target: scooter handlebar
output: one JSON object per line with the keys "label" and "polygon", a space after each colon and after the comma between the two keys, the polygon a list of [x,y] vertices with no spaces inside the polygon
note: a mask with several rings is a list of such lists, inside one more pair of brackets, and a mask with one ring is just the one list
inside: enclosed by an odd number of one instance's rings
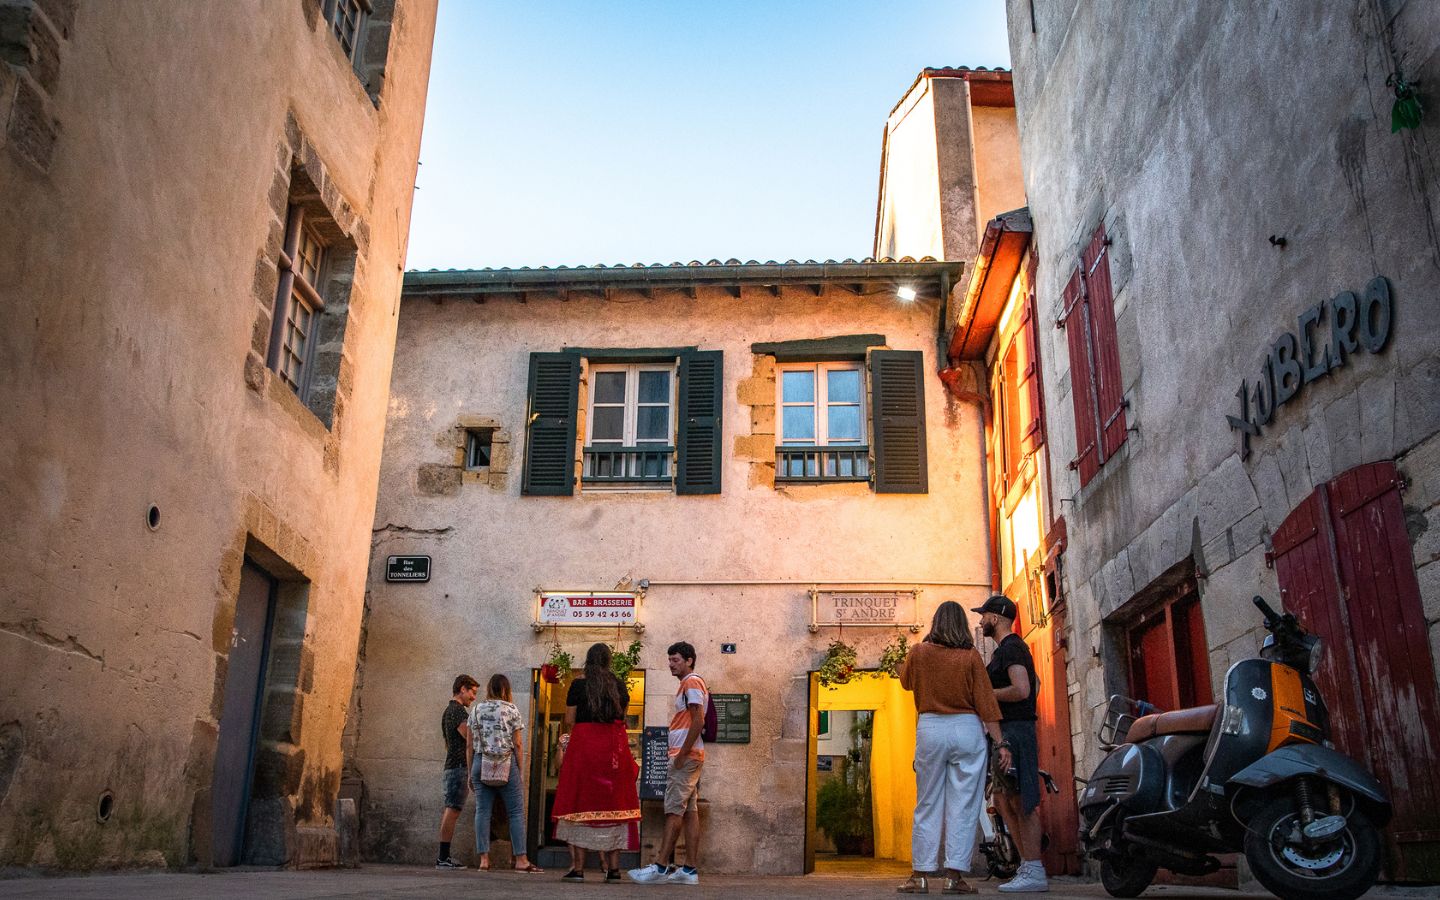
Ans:
{"label": "scooter handlebar", "polygon": [[1252,601],[1258,609],[1264,614],[1267,627],[1273,627],[1280,622],[1282,617],[1270,607],[1263,597],[1259,596],[1255,596]]}

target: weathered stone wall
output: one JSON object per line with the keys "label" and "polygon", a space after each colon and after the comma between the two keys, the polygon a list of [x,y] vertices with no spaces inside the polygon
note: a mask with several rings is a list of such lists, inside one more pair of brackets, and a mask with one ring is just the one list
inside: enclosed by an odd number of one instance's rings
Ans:
{"label": "weathered stone wall", "polygon": [[[0,353],[0,491],[12,522],[0,560],[0,865],[79,867],[209,863],[209,788],[241,561],[249,554],[283,579],[256,784],[268,784],[274,807],[259,842],[300,864],[334,860],[336,839],[331,822],[341,765],[340,739],[354,670],[400,284],[435,19],[434,0],[375,4],[384,27],[362,84],[320,14],[320,0],[199,4],[138,0],[123,5],[47,0],[2,0],[0,9]],[[333,376],[309,408],[246,358],[274,299],[275,220],[297,173],[305,173],[356,255],[334,275],[344,281],[344,329],[321,332],[320,366]],[[97,802],[109,792],[109,820],[97,821]]]}
{"label": "weathered stone wall", "polygon": [[[1260,635],[1250,595],[1277,596],[1278,586],[1264,559],[1271,532],[1313,487],[1359,463],[1395,458],[1412,483],[1404,498],[1427,614],[1433,624],[1440,607],[1440,546],[1436,539],[1437,430],[1440,426],[1440,308],[1435,295],[1440,266],[1440,127],[1432,110],[1418,130],[1392,134],[1386,76],[1402,66],[1407,79],[1440,81],[1440,11],[1423,2],[1276,3],[1034,4],[1013,0],[1008,7],[1026,187],[1040,250],[1038,306],[1041,320],[1057,319],[1062,288],[1076,266],[1081,245],[1102,221],[1113,238],[1111,267],[1130,438],[1085,489],[1068,466],[1076,451],[1065,332],[1041,329],[1054,494],[1070,528],[1066,570],[1073,630],[1071,676],[1077,766],[1093,766],[1092,711],[1127,680],[1106,634],[1101,620],[1187,559],[1199,572],[1213,681],[1219,686],[1229,664],[1254,652]],[[1282,407],[1245,460],[1224,416],[1237,413],[1240,380],[1254,381],[1264,352],[1303,310],[1344,290],[1361,292],[1377,273],[1391,280],[1395,305],[1394,334],[1383,354],[1360,354]],[[1432,650],[1440,658],[1440,629],[1432,625]]]}
{"label": "weathered stone wall", "polygon": [[[949,398],[935,372],[936,302],[905,305],[888,293],[859,297],[836,285],[817,298],[807,288],[745,291],[740,299],[710,287],[691,299],[681,292],[617,293],[613,298],[532,296],[529,302],[409,299],[404,301],[371,563],[359,723],[352,768],[364,785],[363,836],[371,860],[423,862],[433,857],[443,750],[437,724],[455,674],[507,674],[527,715],[532,668],[543,661],[551,634],[534,635],[535,589],[605,589],[651,581],[643,606],[646,725],[668,725],[675,684],[665,668],[665,647],[684,638],[697,646],[700,670],[715,691],[753,694],[752,743],[711,747],[705,777],[707,871],[799,873],[803,865],[808,676],[836,631],[809,634],[811,583],[897,581],[917,583],[925,619],[942,599],[979,600],[988,592],[989,568],[981,464],[981,424],[975,407]],[[691,346],[724,350],[723,492],[715,496],[580,491],[573,497],[524,497],[520,493],[529,352],[576,347],[634,348]],[[751,343],[809,339],[857,333],[882,333],[889,348],[925,351],[929,494],[874,494],[863,483],[774,487],[774,364],[751,352]],[[508,431],[513,445],[508,480],[463,481],[456,466],[454,429],[481,417]],[[429,584],[385,584],[387,554],[431,554],[435,567]],[[875,665],[890,629],[846,629],[864,664]],[[562,642],[578,658],[596,640],[616,641],[617,631],[561,631]],[[454,845],[457,858],[470,859],[473,835],[468,806]],[[659,846],[659,816],[648,816],[641,844]],[[737,642],[736,655],[720,655],[720,642]]]}

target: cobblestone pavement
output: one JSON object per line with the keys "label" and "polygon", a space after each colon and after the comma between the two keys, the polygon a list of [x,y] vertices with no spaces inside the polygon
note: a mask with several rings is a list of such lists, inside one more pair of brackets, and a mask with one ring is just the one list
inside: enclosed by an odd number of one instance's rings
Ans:
{"label": "cobblestone pavement", "polygon": [[[821,874],[802,877],[733,877],[703,875],[700,886],[585,883],[573,884],[559,882],[560,871],[531,876],[505,872],[447,871],[405,866],[370,865],[357,870],[288,871],[240,870],[214,874],[154,873],[61,877],[24,876],[0,880],[0,897],[104,900],[132,898],[150,900],[224,900],[260,897],[319,899],[337,898],[453,898],[457,897],[544,898],[596,896],[605,900],[631,897],[730,900],[743,897],[786,898],[894,898],[898,879],[891,875]],[[1156,886],[1143,896],[1157,900],[1247,900],[1269,896],[1214,889]],[[1099,885],[1067,879],[1053,879],[1049,899],[1107,897]],[[999,896],[994,882],[979,882],[981,894]]]}

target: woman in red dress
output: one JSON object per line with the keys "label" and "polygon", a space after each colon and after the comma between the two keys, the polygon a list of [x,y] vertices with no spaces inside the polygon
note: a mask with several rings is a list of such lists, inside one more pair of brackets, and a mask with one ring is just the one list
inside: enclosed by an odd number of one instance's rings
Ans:
{"label": "woman in red dress", "polygon": [[620,882],[619,851],[638,849],[638,825],[640,810],[637,787],[638,767],[630,751],[624,718],[629,702],[627,686],[610,670],[612,651],[606,643],[597,643],[587,651],[583,675],[570,684],[561,743],[563,754],[556,797],[552,811],[556,838],[570,844],[572,865],[562,880],[582,882],[586,851],[599,851],[607,882]]}

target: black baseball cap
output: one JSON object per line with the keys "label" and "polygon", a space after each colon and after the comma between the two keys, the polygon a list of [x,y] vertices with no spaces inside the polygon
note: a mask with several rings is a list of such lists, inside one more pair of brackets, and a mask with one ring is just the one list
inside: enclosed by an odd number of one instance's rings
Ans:
{"label": "black baseball cap", "polygon": [[1008,598],[1001,595],[993,595],[981,606],[973,609],[972,611],[980,614],[993,613],[1007,619],[1016,620],[1018,611],[1016,604]]}

